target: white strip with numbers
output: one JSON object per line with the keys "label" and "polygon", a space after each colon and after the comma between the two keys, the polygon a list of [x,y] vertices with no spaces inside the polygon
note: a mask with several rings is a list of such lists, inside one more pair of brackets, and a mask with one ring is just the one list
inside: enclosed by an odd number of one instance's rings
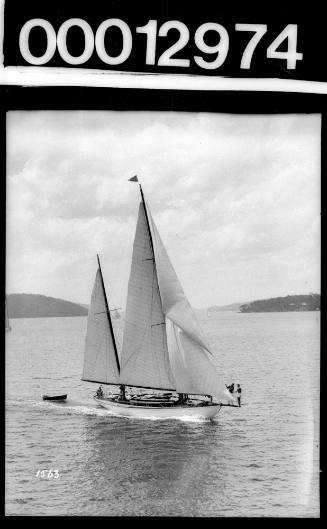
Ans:
{"label": "white strip with numbers", "polygon": [[140,72],[133,73],[117,71],[99,70],[94,70],[83,68],[76,68],[72,69],[36,66],[13,66],[3,67],[3,58],[4,0],[0,0],[0,85],[49,86],[71,86],[129,88],[154,89],[195,90],[230,91],[261,91],[311,93],[323,94],[327,92],[327,83],[323,82],[272,78],[232,78],[220,76],[207,76],[187,74],[144,73]]}
{"label": "white strip with numbers", "polygon": [[231,91],[258,91],[318,93],[322,94],[327,93],[327,83],[323,82],[293,80],[272,78],[234,78],[179,74],[173,74],[129,73],[116,71],[81,69],[75,68],[69,71],[67,68],[37,67],[30,66],[26,67],[6,67],[0,66],[0,85],[48,86],[77,86],[100,87],[129,88],[156,89]]}

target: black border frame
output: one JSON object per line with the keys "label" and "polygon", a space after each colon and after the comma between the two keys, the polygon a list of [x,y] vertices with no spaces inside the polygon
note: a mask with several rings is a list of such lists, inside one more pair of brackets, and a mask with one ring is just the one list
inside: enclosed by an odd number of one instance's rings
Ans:
{"label": "black border frame", "polygon": [[[28,87],[7,85],[9,86],[0,86],[0,195],[2,200],[1,217],[1,268],[2,300],[5,296],[5,269],[6,211],[6,112],[15,110],[117,110],[205,112],[243,114],[281,114],[298,113],[303,114],[318,113],[322,116],[321,139],[321,189],[322,209],[325,190],[324,178],[327,174],[327,94],[281,92],[239,91],[207,91],[203,90],[143,89],[85,87],[70,86],[60,87],[50,86]],[[320,385],[322,389],[326,362],[324,355],[326,348],[326,319],[324,289],[326,281],[326,260],[323,244],[321,244],[321,321],[320,340],[321,360]],[[323,450],[325,438],[323,413],[326,396],[323,390],[321,396],[320,427],[320,466],[321,470],[320,491],[320,518],[324,518],[325,509],[323,500],[325,487],[324,478],[325,461]],[[2,388],[2,402],[5,403],[5,332],[3,327],[1,343],[3,347],[2,364],[3,381]],[[323,240],[324,227],[323,216],[321,216],[321,240]],[[4,304],[1,303],[2,322],[4,320]],[[3,506],[4,508],[5,491],[3,487]],[[4,472],[5,464],[3,456],[2,463]],[[300,522],[305,519],[295,518]]]}

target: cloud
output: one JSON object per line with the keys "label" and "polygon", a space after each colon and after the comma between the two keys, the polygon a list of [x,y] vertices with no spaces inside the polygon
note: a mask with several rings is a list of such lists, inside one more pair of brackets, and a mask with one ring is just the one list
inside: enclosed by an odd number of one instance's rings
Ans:
{"label": "cloud", "polygon": [[7,288],[9,292],[35,292],[88,303],[96,266],[95,253],[101,253],[104,271],[119,305],[125,302],[132,247],[139,197],[138,186],[126,181],[135,174],[139,175],[154,217],[169,253],[191,302],[195,307],[319,289],[320,185],[320,115],[240,116],[223,114],[159,112],[84,112],[9,112],[7,122]]}

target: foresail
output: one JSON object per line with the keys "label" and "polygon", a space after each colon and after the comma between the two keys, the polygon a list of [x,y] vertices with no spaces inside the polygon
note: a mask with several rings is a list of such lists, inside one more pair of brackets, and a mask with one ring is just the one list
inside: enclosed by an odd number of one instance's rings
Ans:
{"label": "foresail", "polygon": [[176,384],[176,390],[180,393],[211,395],[218,399],[226,399],[225,392],[226,388],[221,377],[217,373],[215,364],[213,362],[211,355],[173,322],[168,317],[166,323],[169,357]]}
{"label": "foresail", "polygon": [[138,219],[134,243],[131,269],[129,281],[124,328],[121,367],[120,380],[122,384],[165,389],[175,389],[169,362],[165,326],[165,318],[163,313],[150,235],[143,203],[140,203]]}
{"label": "foresail", "polygon": [[151,230],[156,262],[156,267],[163,309],[166,316],[193,339],[194,342],[205,349],[210,353],[210,350],[191,306],[187,299],[162,241],[156,226],[150,213],[148,207],[147,209]]}
{"label": "foresail", "polygon": [[91,298],[91,302],[88,315],[83,372],[82,380],[92,381],[102,383],[119,384],[119,372],[114,341],[110,324],[107,304],[100,269],[97,272]]}
{"label": "foresail", "polygon": [[169,354],[169,359],[177,391],[181,393],[213,395],[218,398],[226,398],[224,394],[225,386],[217,373],[212,354],[201,329],[193,310],[188,301],[152,218],[148,208],[147,211],[151,229],[159,287],[163,310],[166,320],[167,343]]}

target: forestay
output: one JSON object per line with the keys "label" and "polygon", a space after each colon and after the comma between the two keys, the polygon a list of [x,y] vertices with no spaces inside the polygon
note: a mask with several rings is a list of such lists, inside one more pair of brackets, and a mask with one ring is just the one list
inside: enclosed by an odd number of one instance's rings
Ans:
{"label": "forestay", "polygon": [[88,315],[86,340],[83,373],[82,380],[91,381],[93,382],[119,384],[119,366],[117,362],[117,352],[110,322],[110,317],[100,269],[97,272],[91,298],[91,302]]}

